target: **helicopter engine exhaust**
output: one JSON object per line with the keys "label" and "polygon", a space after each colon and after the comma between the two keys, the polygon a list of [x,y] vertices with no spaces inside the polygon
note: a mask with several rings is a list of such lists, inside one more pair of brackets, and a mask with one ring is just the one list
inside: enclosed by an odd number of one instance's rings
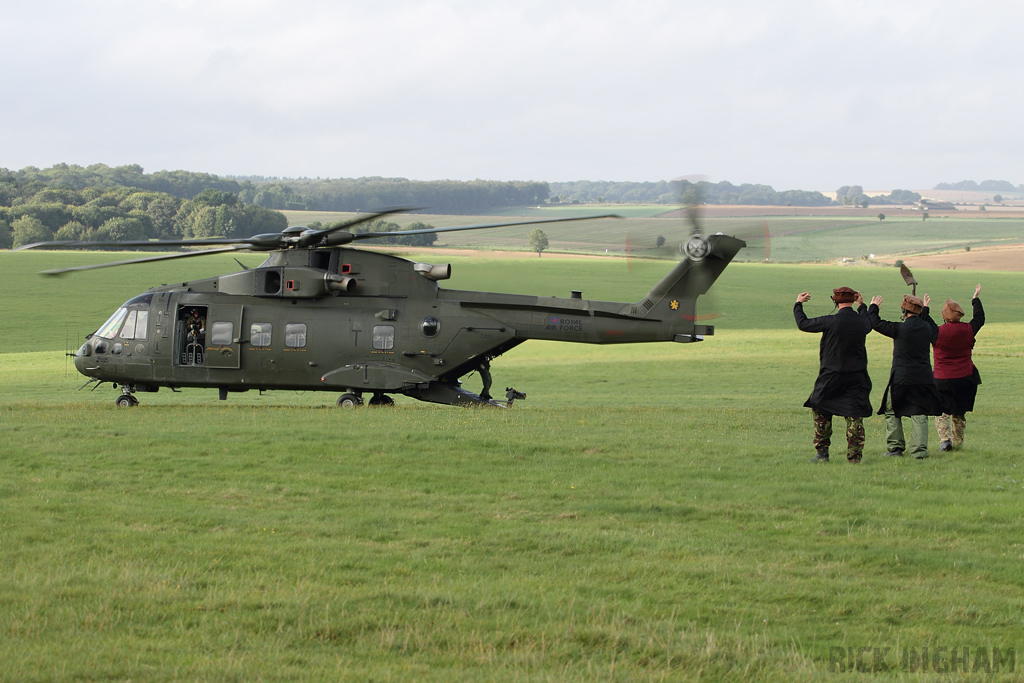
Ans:
{"label": "helicopter engine exhaust", "polygon": [[414,271],[428,279],[436,281],[449,279],[451,276],[451,264],[434,265],[421,263],[416,263],[413,267]]}
{"label": "helicopter engine exhaust", "polygon": [[328,291],[347,293],[352,291],[356,286],[356,280],[352,277],[335,274],[327,274],[325,277],[326,286]]}

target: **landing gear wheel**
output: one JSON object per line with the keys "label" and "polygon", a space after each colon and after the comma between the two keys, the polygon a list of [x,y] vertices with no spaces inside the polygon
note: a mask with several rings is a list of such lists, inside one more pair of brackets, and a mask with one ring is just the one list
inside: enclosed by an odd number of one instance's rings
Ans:
{"label": "landing gear wheel", "polygon": [[337,405],[340,407],[347,409],[355,408],[363,404],[360,397],[352,393],[347,393],[338,398]]}
{"label": "landing gear wheel", "polygon": [[393,398],[385,394],[378,395],[374,395],[368,402],[368,406],[394,406],[395,403]]}
{"label": "landing gear wheel", "polygon": [[133,407],[139,405],[139,401],[133,396],[129,394],[124,394],[115,399],[115,404],[119,407]]}

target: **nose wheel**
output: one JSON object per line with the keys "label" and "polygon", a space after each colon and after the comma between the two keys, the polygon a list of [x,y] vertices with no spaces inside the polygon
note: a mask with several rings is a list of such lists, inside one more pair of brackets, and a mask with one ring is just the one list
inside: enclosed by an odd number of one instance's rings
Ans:
{"label": "nose wheel", "polygon": [[[135,389],[134,385],[127,386],[125,385],[120,385],[121,395],[115,399],[115,404],[119,407],[133,407],[139,405],[139,401],[134,397]],[[116,383],[114,386],[117,387]]]}
{"label": "nose wheel", "polygon": [[125,393],[120,396],[115,400],[115,404],[119,407],[133,407],[139,405],[139,401],[134,396],[129,393]]}

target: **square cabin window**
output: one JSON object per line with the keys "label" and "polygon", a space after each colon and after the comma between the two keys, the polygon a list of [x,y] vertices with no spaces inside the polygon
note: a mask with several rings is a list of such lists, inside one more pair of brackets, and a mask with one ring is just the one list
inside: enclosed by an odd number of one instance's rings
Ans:
{"label": "square cabin window", "polygon": [[233,340],[233,323],[229,321],[226,322],[222,321],[212,323],[210,339],[211,344],[219,346],[226,346],[232,344]]}
{"label": "square cabin window", "polygon": [[376,350],[392,350],[394,346],[395,328],[392,326],[385,326],[374,326],[372,336],[372,348]]}
{"label": "square cabin window", "polygon": [[302,323],[294,323],[285,325],[285,346],[289,348],[302,348],[306,346],[307,338],[307,325]]}
{"label": "square cabin window", "polygon": [[251,325],[250,342],[253,347],[268,347],[271,345],[272,333],[272,323],[254,323]]}

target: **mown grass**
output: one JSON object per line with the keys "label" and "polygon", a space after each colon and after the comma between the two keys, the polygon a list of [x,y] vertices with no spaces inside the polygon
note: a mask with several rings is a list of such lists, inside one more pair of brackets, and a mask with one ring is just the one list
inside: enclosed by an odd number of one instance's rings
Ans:
{"label": "mown grass", "polygon": [[[78,317],[91,332],[115,306],[148,285],[105,270],[54,281],[7,273],[33,285],[23,301],[6,296],[1,320],[10,352],[0,354],[0,562],[0,680],[821,680],[835,673],[834,648],[891,647],[889,655],[860,676],[929,679],[900,667],[900,648],[970,647],[971,652],[1020,649],[1024,640],[1021,561],[1024,354],[1018,342],[1024,330],[1017,275],[939,271],[915,273],[934,296],[966,298],[980,279],[990,323],[981,332],[975,357],[984,378],[964,451],[908,462],[885,459],[882,419],[867,419],[868,451],[862,465],[810,466],[810,417],[802,406],[817,370],[817,337],[797,332],[790,313],[797,291],[812,290],[811,314],[825,314],[828,290],[843,283],[886,296],[890,313],[905,288],[895,270],[742,265],[730,267],[715,288],[718,333],[701,344],[602,347],[530,342],[494,362],[495,384],[514,384],[529,396],[510,410],[459,410],[400,400],[395,409],[337,410],[328,394],[241,394],[222,404],[211,391],[147,394],[138,409],[116,409],[111,391],[77,392],[82,379],[64,371],[62,322]],[[587,297],[637,299],[666,267],[554,260],[529,260],[508,278],[489,263],[457,262],[452,286],[523,290],[582,288]],[[876,403],[888,369],[891,342],[872,334],[869,348]],[[1005,663],[992,680],[1017,680]]]}

